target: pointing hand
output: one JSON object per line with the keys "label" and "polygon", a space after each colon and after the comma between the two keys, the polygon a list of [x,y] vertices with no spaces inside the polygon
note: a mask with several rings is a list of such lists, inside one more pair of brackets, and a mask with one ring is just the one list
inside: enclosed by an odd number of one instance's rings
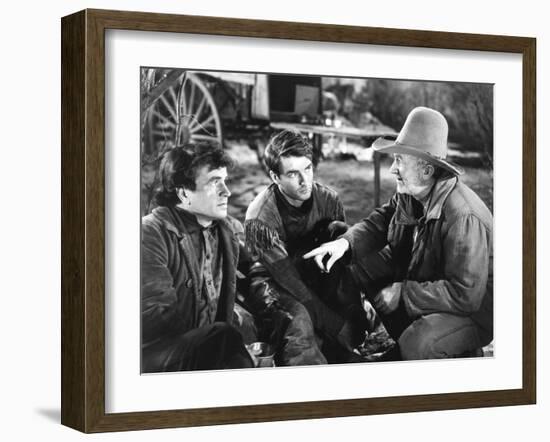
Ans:
{"label": "pointing hand", "polygon": [[[343,238],[336,239],[338,240],[325,243],[319,247],[310,251],[303,256],[304,259],[314,258],[315,261],[320,270],[324,272],[330,272],[330,270],[336,261],[342,257],[350,247],[349,242]],[[322,262],[327,255],[330,257],[326,265]]]}

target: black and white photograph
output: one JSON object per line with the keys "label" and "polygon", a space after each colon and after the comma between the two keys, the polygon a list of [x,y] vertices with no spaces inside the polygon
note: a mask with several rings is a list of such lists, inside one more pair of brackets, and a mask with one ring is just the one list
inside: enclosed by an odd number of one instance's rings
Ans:
{"label": "black and white photograph", "polygon": [[380,78],[333,77],[318,75],[222,71],[148,66],[140,68],[141,262],[141,374],[151,373],[348,364],[392,363],[449,358],[489,358],[494,356],[493,315],[493,84]]}

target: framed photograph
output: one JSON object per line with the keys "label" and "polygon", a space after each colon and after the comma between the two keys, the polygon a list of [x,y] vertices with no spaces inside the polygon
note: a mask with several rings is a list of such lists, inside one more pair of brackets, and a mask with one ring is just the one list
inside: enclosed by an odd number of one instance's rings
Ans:
{"label": "framed photograph", "polygon": [[[529,38],[84,9],[62,20],[62,423],[85,433],[530,404],[536,402],[536,276],[535,39]],[[383,242],[371,251],[361,240],[382,234]],[[334,243],[347,247],[339,254]]]}

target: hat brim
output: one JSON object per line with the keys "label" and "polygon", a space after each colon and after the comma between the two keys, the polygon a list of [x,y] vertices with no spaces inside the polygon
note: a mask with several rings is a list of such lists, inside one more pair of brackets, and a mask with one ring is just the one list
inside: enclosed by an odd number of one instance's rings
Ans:
{"label": "hat brim", "polygon": [[395,154],[393,153],[411,155],[425,160],[434,165],[442,168],[457,176],[461,175],[465,172],[461,167],[447,160],[437,158],[426,152],[412,146],[398,143],[394,140],[381,137],[374,141],[371,147],[376,151],[389,154]]}

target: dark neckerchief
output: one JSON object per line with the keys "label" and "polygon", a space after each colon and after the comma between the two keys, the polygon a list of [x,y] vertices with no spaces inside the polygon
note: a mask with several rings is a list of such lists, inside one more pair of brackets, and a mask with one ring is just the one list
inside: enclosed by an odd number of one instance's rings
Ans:
{"label": "dark neckerchief", "polygon": [[288,212],[292,216],[302,216],[307,214],[311,209],[313,202],[313,195],[307,200],[299,207],[294,206],[288,202],[286,198],[277,186],[275,189],[275,194],[278,208],[280,212],[284,211]]}
{"label": "dark neckerchief", "polygon": [[202,226],[198,221],[196,216],[192,213],[180,207],[176,206],[173,209],[173,213],[179,225],[180,230],[184,230],[191,234],[200,231],[204,230],[215,229],[218,224],[217,220],[213,220],[211,224],[207,227]]}
{"label": "dark neckerchief", "polygon": [[301,237],[306,233],[305,229],[307,228],[305,220],[310,214],[313,204],[313,195],[299,207],[295,207],[288,202],[285,197],[277,187],[275,190],[275,194],[277,205],[284,229],[287,242],[291,243],[296,239]]}

